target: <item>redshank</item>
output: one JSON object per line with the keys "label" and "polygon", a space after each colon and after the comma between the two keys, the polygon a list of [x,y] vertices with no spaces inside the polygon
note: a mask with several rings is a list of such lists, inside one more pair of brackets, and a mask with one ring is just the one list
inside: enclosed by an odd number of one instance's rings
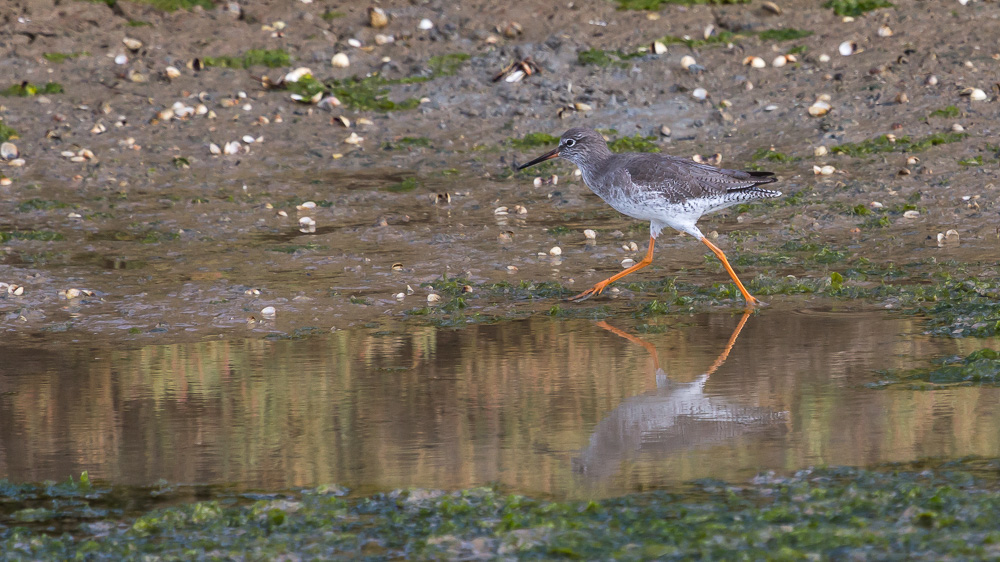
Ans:
{"label": "redshank", "polygon": [[709,247],[722,263],[744,297],[748,308],[761,304],[746,289],[732,268],[723,252],[703,235],[695,224],[702,215],[753,200],[782,196],[781,192],[758,187],[776,181],[773,173],[722,169],[669,155],[641,153],[612,153],[601,135],[594,130],[583,128],[571,128],[562,135],[558,147],[519,167],[523,169],[549,159],[560,157],[567,159],[580,169],[586,185],[614,209],[633,218],[650,221],[650,239],[647,253],[641,261],[569,299],[579,301],[601,293],[609,284],[649,265],[652,261],[655,240],[666,225],[691,235]]}

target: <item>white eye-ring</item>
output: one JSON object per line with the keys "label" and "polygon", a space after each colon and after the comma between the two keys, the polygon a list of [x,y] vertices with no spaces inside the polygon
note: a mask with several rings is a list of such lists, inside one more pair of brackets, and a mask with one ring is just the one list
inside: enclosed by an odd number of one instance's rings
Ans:
{"label": "white eye-ring", "polygon": [[577,142],[573,139],[567,139],[565,142],[565,146],[570,147],[574,146],[576,143]]}

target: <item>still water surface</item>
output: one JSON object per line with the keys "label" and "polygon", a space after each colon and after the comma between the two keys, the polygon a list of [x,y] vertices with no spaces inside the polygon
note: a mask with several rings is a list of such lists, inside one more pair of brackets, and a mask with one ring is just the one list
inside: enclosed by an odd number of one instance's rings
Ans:
{"label": "still water surface", "polygon": [[216,341],[125,349],[20,342],[0,365],[0,477],[19,481],[60,480],[82,471],[119,484],[148,485],[162,479],[175,483],[230,484],[238,488],[269,489],[336,483],[364,492],[402,487],[457,488],[498,482],[516,491],[560,497],[594,497],[665,486],[701,477],[741,480],[763,470],[788,471],[819,464],[867,465],[884,462],[970,455],[1000,456],[1000,388],[956,388],[930,392],[868,389],[878,369],[915,367],[934,356],[971,352],[983,342],[922,337],[919,320],[880,313],[768,310],[745,319],[727,312],[660,318],[652,329],[630,316],[606,321],[542,319],[451,329],[408,325],[347,331],[299,340]]}

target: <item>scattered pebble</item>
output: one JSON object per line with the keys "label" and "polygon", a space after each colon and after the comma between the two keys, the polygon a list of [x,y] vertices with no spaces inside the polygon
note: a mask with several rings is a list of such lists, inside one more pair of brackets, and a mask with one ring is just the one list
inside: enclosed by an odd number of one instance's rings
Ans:
{"label": "scattered pebble", "polygon": [[372,6],[368,8],[369,21],[370,27],[378,29],[388,25],[388,16],[382,8]]}
{"label": "scattered pebble", "polygon": [[818,146],[814,148],[814,156],[819,157],[824,156],[828,154],[828,150],[826,146]]}
{"label": "scattered pebble", "polygon": [[810,116],[816,117],[820,117],[825,115],[831,111],[832,107],[827,101],[817,100],[808,108],[808,112]]}

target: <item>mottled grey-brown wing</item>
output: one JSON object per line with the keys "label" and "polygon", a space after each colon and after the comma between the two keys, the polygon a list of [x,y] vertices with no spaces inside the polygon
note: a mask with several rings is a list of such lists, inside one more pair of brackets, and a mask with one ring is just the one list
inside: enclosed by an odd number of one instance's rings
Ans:
{"label": "mottled grey-brown wing", "polygon": [[623,164],[623,169],[627,172],[635,186],[643,190],[659,192],[661,196],[672,202],[690,199],[720,197],[732,192],[751,189],[760,184],[771,183],[777,180],[771,172],[746,171],[723,169],[681,158],[666,155],[644,154],[635,156]]}

